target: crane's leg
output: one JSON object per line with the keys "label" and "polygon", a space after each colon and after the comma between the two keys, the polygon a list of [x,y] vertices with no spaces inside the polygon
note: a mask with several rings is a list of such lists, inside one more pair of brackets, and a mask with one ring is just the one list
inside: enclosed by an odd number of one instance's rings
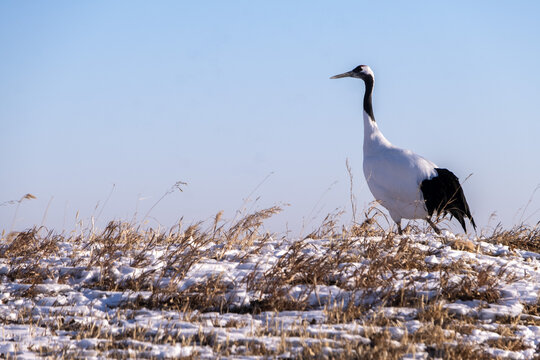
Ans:
{"label": "crane's leg", "polygon": [[401,235],[403,234],[401,227],[400,222],[398,222],[396,221],[397,228],[398,230],[398,234]]}
{"label": "crane's leg", "polygon": [[440,229],[435,225],[429,217],[426,217],[426,220],[433,229],[439,236],[441,233]]}

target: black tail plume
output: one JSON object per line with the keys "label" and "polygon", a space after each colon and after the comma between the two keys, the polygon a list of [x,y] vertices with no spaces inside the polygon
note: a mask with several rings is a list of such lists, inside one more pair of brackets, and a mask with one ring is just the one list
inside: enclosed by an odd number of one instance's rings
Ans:
{"label": "black tail plume", "polygon": [[458,179],[452,172],[446,169],[436,168],[438,175],[429,180],[425,180],[421,183],[420,188],[423,194],[429,216],[431,217],[434,212],[445,215],[448,213],[459,221],[466,233],[465,217],[468,217],[474,229],[476,230],[476,226],[468,205],[465,196]]}

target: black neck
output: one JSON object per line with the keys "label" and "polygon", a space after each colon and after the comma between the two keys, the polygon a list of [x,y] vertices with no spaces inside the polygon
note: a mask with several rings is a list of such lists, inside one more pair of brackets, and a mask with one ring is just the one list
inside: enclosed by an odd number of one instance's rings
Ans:
{"label": "black neck", "polygon": [[372,94],[374,83],[374,81],[372,77],[367,77],[363,79],[365,83],[365,88],[366,88],[363,101],[363,105],[364,111],[368,114],[372,121],[375,121],[372,104]]}

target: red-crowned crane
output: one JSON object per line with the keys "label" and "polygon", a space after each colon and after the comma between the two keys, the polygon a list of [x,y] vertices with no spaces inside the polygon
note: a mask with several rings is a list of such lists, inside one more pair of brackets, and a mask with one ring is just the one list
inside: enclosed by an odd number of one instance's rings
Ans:
{"label": "red-crowned crane", "polygon": [[434,213],[444,215],[449,214],[457,219],[466,232],[465,218],[469,218],[474,229],[477,229],[458,178],[450,171],[439,167],[432,162],[408,150],[401,149],[393,145],[387,140],[379,129],[373,114],[372,101],[372,95],[374,83],[374,73],[368,65],[361,65],[348,72],[330,77],[334,79],[348,77],[363,79],[365,86],[365,92],[363,100],[364,137],[363,148],[363,166],[364,174],[370,190],[377,201],[389,211],[390,216],[397,225],[399,234],[402,234],[401,219],[425,219],[438,235],[440,231],[430,218]]}

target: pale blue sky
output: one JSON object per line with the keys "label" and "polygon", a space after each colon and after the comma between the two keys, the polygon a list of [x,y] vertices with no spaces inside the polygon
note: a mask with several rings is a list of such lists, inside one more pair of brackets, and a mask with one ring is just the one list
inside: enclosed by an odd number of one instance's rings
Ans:
{"label": "pale blue sky", "polygon": [[[83,220],[100,213],[98,224],[113,219],[131,219],[137,211],[138,220],[177,180],[189,183],[182,192],[171,193],[152,210],[150,223],[170,226],[183,215],[188,222],[208,218],[221,209],[230,220],[248,196],[259,201],[247,205],[255,209],[282,203],[291,204],[269,224],[270,231],[301,230],[303,222],[307,230],[319,223],[320,218],[337,208],[346,210],[344,221],[350,220],[349,183],[345,162],[347,157],[354,171],[355,193],[361,210],[372,200],[362,173],[362,142],[361,99],[364,89],[361,81],[328,79],[361,64],[370,64],[376,75],[374,110],[381,130],[393,144],[408,148],[453,171],[462,180],[473,173],[464,186],[474,217],[481,228],[501,221],[508,226],[527,218],[530,223],[540,220],[540,192],[535,195],[522,217],[522,211],[540,182],[540,3],[536,1],[361,2],[291,1],[188,1],[1,1],[0,8],[0,128],[1,203],[32,193],[38,198],[21,203],[15,222],[15,230],[40,224],[50,201],[45,225],[59,230],[73,228],[77,210]],[[0,206],[0,228],[10,230],[15,213],[15,205]],[[114,184],[114,191],[102,210]],[[489,222],[494,211],[498,218]]]}

